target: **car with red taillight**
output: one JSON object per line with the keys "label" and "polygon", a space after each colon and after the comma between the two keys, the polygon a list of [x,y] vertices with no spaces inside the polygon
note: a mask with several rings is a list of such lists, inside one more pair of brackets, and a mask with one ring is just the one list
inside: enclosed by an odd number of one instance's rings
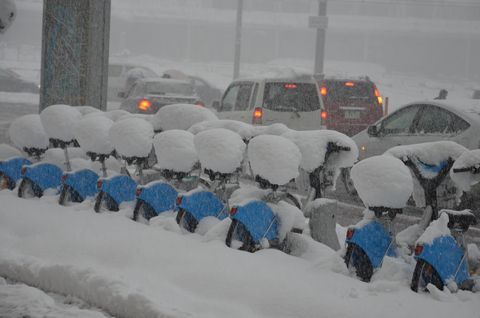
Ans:
{"label": "car with red taillight", "polygon": [[327,115],[326,122],[327,129],[336,130],[345,134],[352,136],[361,131],[378,120],[383,116],[383,99],[376,85],[367,77],[357,79],[343,78],[325,78],[319,81],[320,91]]}
{"label": "car with red taillight", "polygon": [[233,81],[226,90],[220,102],[215,102],[213,107],[217,109],[219,118],[236,120],[258,125],[269,125],[275,123],[283,123],[292,129],[301,130],[309,130],[320,129],[325,127],[323,120],[326,116],[321,98],[320,97],[318,84],[312,76],[297,76],[296,77],[284,78],[242,79]]}
{"label": "car with red taillight", "polygon": [[126,94],[126,98],[121,103],[120,108],[133,113],[152,114],[157,112],[161,107],[172,104],[195,104],[205,106],[199,98],[195,91],[193,84],[188,81],[164,78],[146,78],[137,80]]}

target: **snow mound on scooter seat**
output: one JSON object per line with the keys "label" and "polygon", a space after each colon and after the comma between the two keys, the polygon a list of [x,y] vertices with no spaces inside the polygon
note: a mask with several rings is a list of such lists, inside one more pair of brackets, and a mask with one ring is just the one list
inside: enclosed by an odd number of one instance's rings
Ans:
{"label": "snow mound on scooter seat", "polygon": [[339,146],[345,147],[349,147],[351,151],[342,151],[332,154],[331,160],[331,164],[338,168],[352,167],[358,156],[358,149],[355,143],[352,139],[345,135],[336,131],[329,130],[297,131],[291,130],[281,136],[288,138],[298,146],[302,155],[301,168],[308,172],[311,172],[320,166],[324,165],[324,161],[328,143],[332,142]]}
{"label": "snow mound on scooter seat", "polygon": [[419,238],[415,244],[424,244],[431,245],[435,239],[444,236],[450,236],[451,234],[449,227],[448,229],[449,218],[447,213],[441,213],[438,219],[431,222],[430,224],[424,232]]}
{"label": "snow mound on scooter seat", "polygon": [[103,113],[103,112],[96,108],[92,106],[75,106],[75,109],[79,111],[82,115],[83,116],[93,113]]}
{"label": "snow mound on scooter seat", "polygon": [[84,151],[99,154],[110,154],[114,149],[109,137],[109,131],[114,122],[106,117],[98,116],[89,116],[81,119],[74,128],[74,134],[78,142]]}
{"label": "snow mound on scooter seat", "polygon": [[12,122],[9,128],[8,132],[10,139],[16,147],[20,149],[29,148],[46,149],[49,145],[49,141],[43,126],[39,114],[29,114],[17,118]]}
{"label": "snow mound on scooter seat", "polygon": [[285,137],[270,135],[262,135],[254,138],[250,141],[248,148],[248,156],[254,175],[258,175],[273,184],[282,185],[286,184],[299,175],[299,167],[301,160],[301,153],[297,146],[291,141]]}
{"label": "snow mound on scooter seat", "polygon": [[3,160],[5,160],[14,157],[21,157],[22,155],[22,153],[17,149],[7,144],[0,144],[0,161]]}
{"label": "snow mound on scooter seat", "polygon": [[105,117],[115,122],[127,116],[131,115],[132,114],[124,110],[118,109],[114,110],[105,112],[101,111],[97,112],[92,112],[85,115],[84,114],[84,118],[91,117],[96,117],[98,116]]}
{"label": "snow mound on scooter seat", "polygon": [[265,135],[274,135],[279,136],[291,130],[285,125],[281,123],[276,123],[268,126],[254,126],[254,136]]}
{"label": "snow mound on scooter seat", "polygon": [[157,165],[160,169],[171,170],[178,172],[190,172],[195,164],[198,162],[198,158],[194,144],[194,136],[192,133],[182,130],[169,130],[156,135],[153,140],[153,143],[157,159]]}
{"label": "snow mound on scooter seat", "polygon": [[246,146],[239,134],[223,128],[218,128],[201,132],[194,137],[194,141],[195,149],[198,155],[202,168],[211,170],[215,172],[224,173],[233,173],[240,167],[243,160]]}
{"label": "snow mound on scooter seat", "polygon": [[[89,168],[91,164],[86,155],[84,150],[82,148],[74,147],[69,147],[67,148],[72,170],[84,168]],[[62,168],[62,170],[67,170],[65,163],[65,159],[64,150],[60,148],[51,148],[46,150],[44,157],[43,162],[51,163],[56,165]]]}
{"label": "snow mound on scooter seat", "polygon": [[82,115],[80,112],[73,107],[66,105],[53,105],[46,108],[40,113],[41,121],[46,133],[49,138],[58,139],[65,142],[69,142],[75,139],[73,132],[73,128],[80,119],[81,119]]}
{"label": "snow mound on scooter seat", "polygon": [[132,117],[123,119],[113,124],[109,132],[109,137],[114,147],[119,154],[125,157],[136,157],[143,158],[148,156],[152,149],[152,140],[154,133],[152,125],[148,122],[142,119]]}
{"label": "snow mound on scooter seat", "polygon": [[386,151],[385,154],[391,155],[404,161],[408,158],[415,157],[425,164],[432,165],[438,165],[444,161],[450,159],[456,160],[461,154],[467,150],[466,148],[452,141],[439,141],[435,142],[430,142],[417,144],[397,146]]}
{"label": "snow mound on scooter seat", "polygon": [[254,135],[254,128],[252,125],[242,122],[234,120],[222,119],[220,120],[213,120],[205,121],[197,123],[190,127],[189,131],[195,135],[201,132],[217,128],[221,128],[225,129],[230,130],[240,135],[242,139],[247,140],[251,139]]}
{"label": "snow mound on scooter seat", "polygon": [[450,172],[450,176],[453,181],[456,185],[461,191],[470,191],[470,187],[480,182],[480,173],[474,175],[471,171],[467,172],[461,172],[455,173],[454,171],[455,169],[464,168],[475,167],[480,170],[480,149],[476,149],[478,150],[465,151],[454,163],[452,168]]}
{"label": "snow mound on scooter seat", "polygon": [[217,116],[212,112],[203,106],[187,104],[174,104],[166,106],[159,109],[157,113],[151,118],[151,122],[156,132],[160,130],[164,131],[174,129],[187,130],[192,126],[197,123],[204,121],[217,120]]}
{"label": "snow mound on scooter seat", "polygon": [[352,167],[351,172],[351,177],[357,191],[365,206],[370,207],[404,208],[413,191],[413,181],[409,169],[397,158],[390,156],[383,155],[368,158],[359,162]]}

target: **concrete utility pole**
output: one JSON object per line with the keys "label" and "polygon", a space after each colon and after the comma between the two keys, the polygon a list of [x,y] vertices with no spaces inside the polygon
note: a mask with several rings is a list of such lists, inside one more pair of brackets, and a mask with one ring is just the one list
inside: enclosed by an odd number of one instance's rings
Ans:
{"label": "concrete utility pole", "polygon": [[327,12],[327,0],[319,0],[318,13],[318,17],[310,17],[310,27],[317,29],[316,34],[316,42],[315,59],[314,74],[322,74],[324,70],[324,58],[326,35],[326,31],[328,23]]}
{"label": "concrete utility pole", "polygon": [[53,104],[66,104],[74,106],[87,105],[106,110],[107,94],[108,66],[111,0],[44,0],[43,17],[42,44],[41,85],[40,98],[40,111]]}
{"label": "concrete utility pole", "polygon": [[242,27],[243,5],[243,0],[237,0],[237,10],[236,25],[235,48],[234,62],[233,79],[237,79],[239,76],[240,70],[240,66],[241,44]]}

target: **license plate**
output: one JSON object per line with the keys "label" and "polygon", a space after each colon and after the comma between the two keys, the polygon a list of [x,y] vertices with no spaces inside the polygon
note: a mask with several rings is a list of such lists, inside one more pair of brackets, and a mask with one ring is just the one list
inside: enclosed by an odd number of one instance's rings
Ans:
{"label": "license plate", "polygon": [[344,113],[344,117],[347,119],[360,119],[360,111],[349,110],[345,110]]}

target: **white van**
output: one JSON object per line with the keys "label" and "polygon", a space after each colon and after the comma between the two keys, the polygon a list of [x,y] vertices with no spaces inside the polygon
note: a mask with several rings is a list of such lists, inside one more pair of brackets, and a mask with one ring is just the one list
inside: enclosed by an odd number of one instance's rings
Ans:
{"label": "white van", "polygon": [[219,118],[226,119],[231,119],[254,124],[265,125],[269,125],[275,123],[282,123],[295,130],[311,130],[325,128],[326,111],[325,113],[318,85],[314,78],[309,76],[300,76],[294,78],[248,79],[242,79],[233,81],[226,90],[220,102],[214,103],[214,107],[217,109]]}

